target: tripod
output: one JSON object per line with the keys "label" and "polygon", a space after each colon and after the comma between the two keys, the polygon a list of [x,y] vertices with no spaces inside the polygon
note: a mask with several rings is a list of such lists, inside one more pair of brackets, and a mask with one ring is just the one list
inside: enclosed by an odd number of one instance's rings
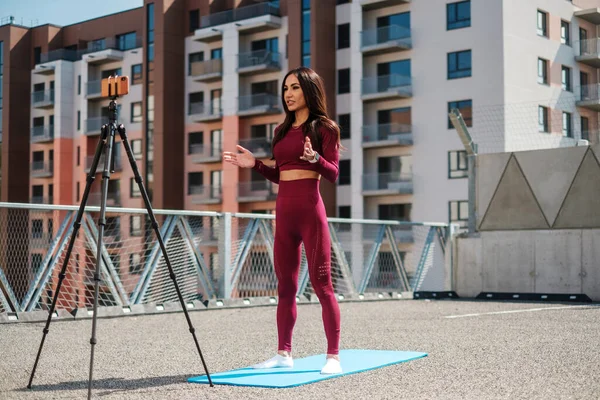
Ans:
{"label": "tripod", "polygon": [[137,183],[144,201],[153,228],[160,245],[161,251],[169,271],[170,277],[173,282],[186,319],[211,387],[214,387],[203,356],[188,312],[167,253],[166,248],[160,233],[158,224],[154,215],[150,201],[141,177],[123,124],[117,125],[117,113],[116,96],[112,96],[109,105],[109,124],[101,127],[101,139],[98,143],[90,171],[87,177],[86,186],[74,225],[67,251],[62,267],[59,274],[59,279],[49,312],[46,324],[43,330],[43,335],[27,388],[31,389],[33,379],[56,305],[76,237],[78,233],[89,193],[92,185],[100,158],[104,149],[104,167],[102,177],[102,186],[97,247],[96,264],[93,278],[94,282],[94,299],[92,321],[91,351],[88,386],[88,399],[91,399],[94,357],[94,347],[97,342],[96,335],[98,299],[99,292],[101,253],[106,220],[105,218],[110,172],[114,172],[114,157],[113,148],[115,144],[115,135],[117,131],[121,138]]}

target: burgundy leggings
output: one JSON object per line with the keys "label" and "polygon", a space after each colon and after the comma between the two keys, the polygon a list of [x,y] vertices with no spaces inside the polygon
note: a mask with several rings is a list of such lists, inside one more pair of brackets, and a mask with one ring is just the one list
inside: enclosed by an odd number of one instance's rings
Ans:
{"label": "burgundy leggings", "polygon": [[319,179],[301,179],[292,181],[280,181],[276,204],[276,223],[274,243],[274,263],[276,275],[278,279],[278,292],[279,300],[277,308],[278,350],[292,352],[292,335],[297,315],[296,298],[301,257],[301,243],[304,244],[308,265],[310,281],[322,307],[322,316],[327,343],[327,354],[338,354],[340,333],[340,311],[333,289],[331,278],[331,254],[329,230],[324,205],[319,192]]}

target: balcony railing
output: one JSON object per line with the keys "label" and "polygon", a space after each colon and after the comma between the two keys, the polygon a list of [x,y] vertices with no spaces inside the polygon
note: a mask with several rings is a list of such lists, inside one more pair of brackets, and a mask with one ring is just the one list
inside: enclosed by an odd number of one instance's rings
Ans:
{"label": "balcony railing", "polygon": [[411,78],[412,77],[398,74],[393,74],[389,75],[385,75],[365,78],[362,79],[362,94],[365,95],[381,93],[384,93],[391,90],[403,90],[410,91],[411,87]]}
{"label": "balcony railing", "polygon": [[98,41],[88,42],[87,47],[88,48],[75,50],[69,49],[60,49],[52,50],[46,53],[42,53],[40,59],[40,63],[43,63],[60,60],[75,62],[81,59],[83,55],[95,52],[109,49],[122,50],[122,51],[142,47],[143,41],[141,36],[136,36],[134,40],[130,40],[126,42],[113,37]]}
{"label": "balcony railing", "polygon": [[221,186],[213,185],[193,185],[189,187],[189,193],[192,197],[192,204],[220,203],[222,199],[222,190]]}
{"label": "balcony railing", "polygon": [[[114,171],[119,172],[117,171],[122,171],[122,164],[120,151],[117,151],[114,157]],[[94,157],[95,156],[86,156],[85,161],[85,171],[88,173],[91,169]],[[102,155],[97,166],[96,173],[101,173],[104,169],[105,162],[104,161],[104,153]]]}
{"label": "balcony railing", "polygon": [[220,118],[222,115],[222,110],[220,102],[202,102],[200,103],[190,103],[189,110],[189,115],[196,119],[207,120],[207,119]]}
{"label": "balcony railing", "polygon": [[60,60],[69,61],[74,62],[81,58],[77,50],[57,49],[58,50],[53,50],[46,53],[42,53],[40,57],[40,63],[44,64],[43,63]]}
{"label": "balcony railing", "polygon": [[31,177],[49,177],[53,175],[53,161],[47,161],[49,162],[41,161],[34,161],[31,165]]}
{"label": "balcony railing", "polygon": [[53,124],[48,126],[36,126],[32,127],[31,132],[31,142],[34,143],[45,142],[53,140],[54,136],[54,128]]}
{"label": "balcony railing", "polygon": [[399,172],[391,172],[389,173],[383,173],[367,174],[363,175],[363,192],[374,191],[382,191],[403,194],[412,193],[412,174]]}
{"label": "balcony railing", "polygon": [[190,75],[196,77],[200,77],[210,75],[218,75],[222,74],[222,59],[212,59],[205,61],[200,61],[192,62],[190,66]]}
{"label": "balcony railing", "polygon": [[43,197],[45,196],[32,196],[31,201],[34,204],[53,204],[53,196]]}
{"label": "balcony railing", "polygon": [[54,90],[46,90],[42,91],[37,91],[32,93],[32,103],[34,107],[50,106],[54,104]]}
{"label": "balcony railing", "polygon": [[409,124],[392,123],[388,124],[382,124],[363,126],[363,143],[372,143],[382,141],[397,141],[401,144],[412,144],[412,126]]}
{"label": "balcony railing", "polygon": [[272,182],[266,180],[257,181],[245,182],[238,183],[238,201],[262,201],[271,200],[275,198],[276,194]]}
{"label": "balcony railing", "polygon": [[576,41],[574,44],[575,49],[578,49],[578,56],[598,56],[600,53],[600,38],[591,38],[593,39],[588,39]]}
{"label": "balcony railing", "polygon": [[398,25],[391,25],[372,29],[361,32],[361,48],[384,44],[390,42],[397,41],[401,44],[410,47],[411,43],[411,30],[405,27]]}
{"label": "balcony railing", "polygon": [[589,85],[579,86],[577,92],[579,92],[580,101],[598,101],[600,98],[600,84],[591,84]]}
{"label": "balcony railing", "polygon": [[[116,191],[112,192],[110,190],[107,194],[107,198],[106,205],[109,206],[119,206],[121,203],[121,198],[120,191]],[[101,206],[101,192],[95,192],[88,195],[88,205],[93,206]]]}
{"label": "balcony railing", "polygon": [[268,50],[259,50],[248,52],[238,54],[238,68],[240,69],[256,67],[273,68],[277,69],[281,68],[280,58],[280,53]]}
{"label": "balcony railing", "polygon": [[243,20],[258,17],[265,15],[269,15],[280,16],[280,10],[278,6],[269,2],[265,2],[249,6],[243,7],[207,15],[201,17],[200,27],[205,28]]}
{"label": "balcony railing", "polygon": [[255,157],[265,157],[271,153],[271,141],[273,140],[266,138],[261,138],[243,139],[239,141],[239,144],[253,153]]}
{"label": "balcony railing", "polygon": [[239,102],[238,106],[240,112],[249,111],[255,109],[268,111],[271,110],[276,110],[279,108],[280,100],[278,96],[273,94],[263,93],[259,93],[261,94],[256,94],[244,96],[239,96]]}
{"label": "balcony railing", "polygon": [[108,119],[104,117],[91,117],[93,118],[88,118],[86,121],[85,132],[86,135],[91,135],[100,134],[101,128],[103,124],[108,122]]}
{"label": "balcony railing", "polygon": [[198,163],[219,161],[221,159],[222,145],[221,143],[214,143],[209,145],[197,144],[190,146],[190,150],[192,157],[192,162]]}
{"label": "balcony railing", "polygon": [[87,82],[86,87],[86,96],[97,96],[101,95],[101,80],[97,80],[95,81],[91,81]]}

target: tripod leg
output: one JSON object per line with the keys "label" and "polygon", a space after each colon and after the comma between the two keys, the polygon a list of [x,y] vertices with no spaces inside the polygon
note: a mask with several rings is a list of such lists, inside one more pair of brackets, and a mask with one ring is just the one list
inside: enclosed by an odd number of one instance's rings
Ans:
{"label": "tripod leg", "polygon": [[121,125],[117,128],[121,138],[137,183],[144,201],[147,211],[157,238],[171,278],[173,282],[186,319],[189,327],[189,330],[192,335],[206,373],[210,386],[214,386],[211,379],[207,366],[200,348],[198,340],[196,336],[195,331],[182,295],[174,272],[169,259],[164,242],[160,233],[158,224],[152,209],[151,204],[140,174],[129,142],[126,133],[125,126]]}
{"label": "tripod leg", "polygon": [[31,389],[33,380],[38,364],[46,337],[49,332],[49,328],[64,279],[66,275],[66,271],[73,247],[81,225],[81,222],[91,187],[94,180],[97,167],[100,158],[102,154],[103,146],[103,142],[106,137],[107,130],[105,125],[101,131],[101,139],[98,143],[92,164],[86,180],[86,186],[84,192],[76,218],[74,222],[74,229],[72,232],[66,254],[59,275],[59,279],[49,312],[47,321],[43,331],[43,336],[38,351],[34,365],[32,370],[27,388]]}
{"label": "tripod leg", "polygon": [[101,198],[100,213],[98,225],[98,233],[96,263],[94,275],[94,297],[92,321],[92,335],[90,340],[91,348],[88,388],[88,399],[91,399],[92,384],[93,376],[94,352],[97,341],[96,337],[97,315],[100,275],[100,266],[102,258],[103,235],[105,230],[106,220],[105,216],[106,212],[106,206],[108,191],[108,186],[110,175],[111,162],[113,155],[113,151],[115,140],[115,124],[112,123],[106,126],[107,132],[107,137],[105,141],[105,160],[102,178]]}

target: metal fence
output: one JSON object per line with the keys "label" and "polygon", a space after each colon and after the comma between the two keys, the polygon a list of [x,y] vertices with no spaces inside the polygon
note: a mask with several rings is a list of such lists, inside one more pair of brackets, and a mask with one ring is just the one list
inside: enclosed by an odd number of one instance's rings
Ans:
{"label": "metal fence", "polygon": [[[171,264],[185,301],[277,296],[277,283],[273,263],[275,220],[273,215],[159,210],[154,210]],[[329,218],[332,257],[331,270],[335,291],[339,294],[363,294],[369,292],[396,292],[426,290],[451,290],[449,265],[446,250],[454,226],[392,221],[356,220]],[[0,203],[0,312],[26,312],[36,310],[48,310],[54,295],[74,227],[78,206],[66,206]],[[129,306],[137,304],[162,304],[178,301],[176,291],[145,209],[107,208],[105,232],[101,250],[99,306]],[[87,207],[65,271],[65,276],[57,302],[57,310],[73,310],[93,307],[94,272],[96,264],[99,207]],[[306,257],[302,249],[298,296],[313,294]]]}

